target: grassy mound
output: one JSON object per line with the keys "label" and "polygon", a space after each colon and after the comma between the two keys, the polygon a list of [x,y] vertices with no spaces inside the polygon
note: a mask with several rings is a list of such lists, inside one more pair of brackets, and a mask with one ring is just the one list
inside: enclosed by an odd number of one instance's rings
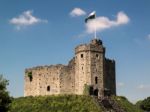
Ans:
{"label": "grassy mound", "polygon": [[85,96],[69,95],[61,95],[59,96],[47,96],[29,97],[23,97],[14,99],[11,105],[11,109],[10,112],[102,112],[99,106],[96,105],[93,99],[89,96]]}
{"label": "grassy mound", "polygon": [[125,97],[121,96],[114,96],[116,97],[112,97],[117,103],[119,106],[123,108],[123,110],[125,110],[127,112],[144,112],[136,106],[129,102]]}
{"label": "grassy mound", "polygon": [[[80,95],[82,96],[76,95],[59,95],[57,96],[46,96],[28,97],[22,97],[14,99],[11,104],[10,112],[106,112],[103,110],[107,110],[106,108],[102,110],[101,106],[103,105],[97,103],[92,97],[88,96]],[[121,97],[115,96],[110,99],[113,99],[116,103],[117,105],[127,112],[144,112],[131,103],[124,97]]]}

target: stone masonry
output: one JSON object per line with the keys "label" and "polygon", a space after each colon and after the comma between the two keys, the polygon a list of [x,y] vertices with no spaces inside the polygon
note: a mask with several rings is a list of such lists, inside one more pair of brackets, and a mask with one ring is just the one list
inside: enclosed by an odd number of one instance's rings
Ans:
{"label": "stone masonry", "polygon": [[75,50],[75,55],[68,64],[69,65],[62,65],[62,64],[46,66],[41,66],[30,68],[25,70],[25,79],[24,92],[24,96],[30,96],[47,95],[68,94],[75,94],[82,95],[84,90],[85,86],[86,85],[90,87],[90,93],[91,95],[95,95],[99,97],[102,97],[109,93],[115,95],[116,95],[116,89],[115,68],[115,62],[116,61],[105,58],[105,48],[104,48],[101,40],[97,39],[93,39],[89,44],[82,44],[76,47]]}

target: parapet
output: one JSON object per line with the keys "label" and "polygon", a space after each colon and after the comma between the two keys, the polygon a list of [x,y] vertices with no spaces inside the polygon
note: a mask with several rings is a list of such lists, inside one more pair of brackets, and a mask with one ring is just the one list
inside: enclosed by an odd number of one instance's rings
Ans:
{"label": "parapet", "polygon": [[47,69],[45,70],[52,69],[61,69],[65,67],[66,67],[66,65],[58,64],[56,65],[52,65],[38,66],[34,67],[26,69],[25,68],[25,73],[30,72],[33,70],[40,70],[38,71],[42,70]]}
{"label": "parapet", "polygon": [[99,39],[95,39],[91,40],[92,41],[88,44],[82,44],[76,47],[75,50],[75,54],[78,54],[80,52],[84,52],[89,51],[98,52],[105,53],[105,49],[102,44],[102,41]]}
{"label": "parapet", "polygon": [[102,41],[99,39],[94,39],[92,40],[91,40],[90,44],[95,45],[102,45]]}

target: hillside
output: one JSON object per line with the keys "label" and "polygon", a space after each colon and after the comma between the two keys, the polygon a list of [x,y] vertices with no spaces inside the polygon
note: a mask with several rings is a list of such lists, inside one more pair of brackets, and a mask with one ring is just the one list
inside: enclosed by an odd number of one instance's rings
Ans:
{"label": "hillside", "polygon": [[136,106],[129,102],[126,98],[121,96],[119,96],[111,98],[114,99],[118,105],[122,107],[122,109],[126,112],[144,112]]}
{"label": "hillside", "polygon": [[150,111],[150,97],[148,97],[143,100],[138,101],[136,104],[137,107],[140,108],[145,111]]}
{"label": "hillside", "polygon": [[[127,101],[128,100],[122,97],[114,97],[112,99],[115,103],[116,104],[109,109],[106,109],[109,107],[105,107],[106,105],[102,104],[105,102],[99,102],[98,104],[98,100],[96,100],[93,98],[89,96],[85,96],[69,95],[60,95],[58,96],[47,96],[29,97],[22,97],[14,99],[12,103],[11,104],[11,108],[10,112],[103,112],[107,111],[111,109],[115,111],[113,108],[115,108],[117,104],[117,108],[121,108],[126,111],[121,111],[124,112],[143,112],[136,108],[135,107],[135,106]],[[117,99],[119,98],[119,100]]]}

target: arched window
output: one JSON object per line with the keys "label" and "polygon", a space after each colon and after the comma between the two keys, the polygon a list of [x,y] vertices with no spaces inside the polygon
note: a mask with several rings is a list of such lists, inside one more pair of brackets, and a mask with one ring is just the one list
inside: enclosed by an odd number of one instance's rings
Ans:
{"label": "arched window", "polygon": [[47,91],[50,91],[50,86],[47,86]]}
{"label": "arched window", "polygon": [[99,83],[98,82],[98,77],[95,77],[95,84]]}

